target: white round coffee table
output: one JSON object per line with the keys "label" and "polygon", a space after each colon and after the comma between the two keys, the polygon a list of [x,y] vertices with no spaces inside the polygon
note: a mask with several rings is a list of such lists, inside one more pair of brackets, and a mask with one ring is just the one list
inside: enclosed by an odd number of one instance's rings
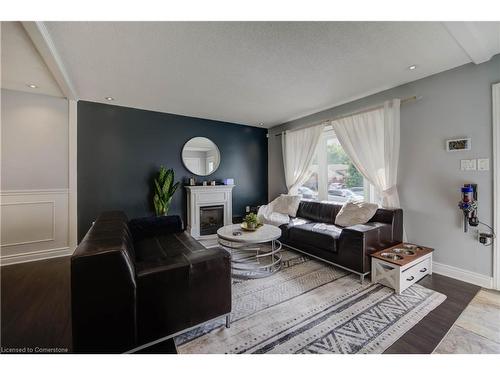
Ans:
{"label": "white round coffee table", "polygon": [[[249,231],[242,229],[240,224],[233,224],[220,228],[217,232],[219,244],[224,248],[229,251],[231,255],[232,269],[233,277],[242,278],[257,278],[266,277],[280,270],[282,257],[281,253],[282,245],[278,240],[281,236],[281,229],[274,226],[265,224],[254,231]],[[262,244],[271,243],[270,248]]]}

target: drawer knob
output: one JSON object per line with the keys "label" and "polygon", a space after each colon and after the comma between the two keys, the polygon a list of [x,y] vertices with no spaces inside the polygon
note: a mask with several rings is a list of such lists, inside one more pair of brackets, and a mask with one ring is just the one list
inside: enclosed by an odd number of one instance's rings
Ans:
{"label": "drawer knob", "polygon": [[427,268],[424,268],[419,271],[421,272],[426,272],[427,270]]}
{"label": "drawer knob", "polygon": [[408,281],[412,281],[414,278],[414,276],[410,276],[412,277],[405,279]]}

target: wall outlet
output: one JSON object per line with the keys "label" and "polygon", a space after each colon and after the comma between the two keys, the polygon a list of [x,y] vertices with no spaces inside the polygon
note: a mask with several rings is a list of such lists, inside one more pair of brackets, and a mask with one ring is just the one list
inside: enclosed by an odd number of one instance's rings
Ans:
{"label": "wall outlet", "polygon": [[469,171],[476,170],[476,159],[465,159],[460,161],[460,169],[463,171]]}
{"label": "wall outlet", "polygon": [[246,213],[249,213],[250,211],[250,206],[246,206],[245,209]]}
{"label": "wall outlet", "polygon": [[477,170],[482,171],[488,171],[489,169],[489,159],[487,158],[485,159],[477,159]]}

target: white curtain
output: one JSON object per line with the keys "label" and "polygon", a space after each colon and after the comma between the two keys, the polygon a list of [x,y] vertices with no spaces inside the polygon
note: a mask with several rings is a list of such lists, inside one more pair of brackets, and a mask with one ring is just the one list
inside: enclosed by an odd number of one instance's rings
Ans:
{"label": "white curtain", "polygon": [[375,188],[380,198],[382,207],[391,208],[399,208],[400,204],[397,188],[397,178],[400,143],[400,99],[385,102],[383,108],[376,109],[333,121],[332,126],[341,145],[359,171]]}
{"label": "white curtain", "polygon": [[284,166],[286,184],[288,189],[288,194],[294,195],[298,194],[298,188],[307,181],[311,174],[310,167],[317,146],[324,129],[324,124],[294,131],[287,131],[282,134],[282,146]]}

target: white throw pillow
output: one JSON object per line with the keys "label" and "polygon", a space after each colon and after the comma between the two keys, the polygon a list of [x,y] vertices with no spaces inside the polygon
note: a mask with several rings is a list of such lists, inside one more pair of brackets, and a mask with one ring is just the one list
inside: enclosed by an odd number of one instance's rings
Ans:
{"label": "white throw pillow", "polygon": [[273,211],[276,212],[288,215],[292,217],[296,217],[297,212],[301,199],[301,195],[289,195],[283,194],[273,202]]}
{"label": "white throw pillow", "polygon": [[335,224],[343,227],[347,227],[352,226],[358,224],[364,224],[368,222],[375,214],[379,205],[365,202],[345,202],[335,219]]}

